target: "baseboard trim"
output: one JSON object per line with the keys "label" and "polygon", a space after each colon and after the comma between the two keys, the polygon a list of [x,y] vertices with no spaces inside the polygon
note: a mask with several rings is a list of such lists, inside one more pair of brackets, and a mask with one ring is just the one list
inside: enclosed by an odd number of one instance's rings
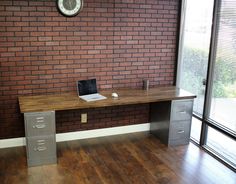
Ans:
{"label": "baseboard trim", "polygon": [[[149,131],[150,129],[150,123],[145,123],[143,124],[131,125],[115,127],[98,129],[81,131],[71,132],[66,133],[62,133],[56,134],[56,142],[61,142],[75,140],[92,138],[109,136],[114,135],[124,134],[138,132]],[[25,137],[22,137],[18,138],[6,139],[0,140],[0,148],[8,148],[12,147],[25,146]]]}
{"label": "baseboard trim", "polygon": [[117,127],[107,128],[98,129],[81,131],[65,133],[56,134],[56,141],[59,142],[74,140],[84,139],[91,138],[102,137],[114,135],[132,133],[136,132],[149,131],[150,129],[150,123],[144,123],[146,124],[130,125]]}
{"label": "baseboard trim", "polygon": [[21,138],[16,138],[6,139],[0,140],[0,149],[3,148],[8,148],[13,147],[24,146],[25,144],[25,137],[19,137]]}

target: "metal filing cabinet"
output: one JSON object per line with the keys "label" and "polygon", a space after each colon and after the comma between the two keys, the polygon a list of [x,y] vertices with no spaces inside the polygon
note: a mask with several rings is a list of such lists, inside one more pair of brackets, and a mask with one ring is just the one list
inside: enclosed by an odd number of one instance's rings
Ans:
{"label": "metal filing cabinet", "polygon": [[168,145],[181,145],[188,144],[189,142],[191,126],[192,113],[193,107],[193,101],[192,99],[188,99],[186,100],[177,100],[161,102],[156,103],[152,103],[150,107],[150,120],[151,124],[150,127],[151,133],[158,137],[162,142]]}
{"label": "metal filing cabinet", "polygon": [[24,113],[25,125],[26,142],[27,158],[28,166],[36,166],[46,164],[52,164],[57,162],[56,148],[55,133],[55,112],[53,111],[50,111],[46,112],[40,112],[28,113]]}

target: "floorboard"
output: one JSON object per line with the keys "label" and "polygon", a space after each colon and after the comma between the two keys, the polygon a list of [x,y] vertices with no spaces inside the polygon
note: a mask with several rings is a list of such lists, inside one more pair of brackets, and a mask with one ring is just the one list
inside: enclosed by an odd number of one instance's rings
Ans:
{"label": "floorboard", "polygon": [[134,133],[131,134],[111,136],[107,137],[57,143],[58,164],[40,166],[28,168],[26,164],[26,156],[25,147],[18,147],[14,148],[0,149],[0,183],[5,184],[23,184],[27,183],[32,184],[53,184],[109,184],[190,184],[236,184],[236,176],[235,172],[231,170],[192,143],[186,146],[168,147],[163,144],[156,138],[148,133]]}

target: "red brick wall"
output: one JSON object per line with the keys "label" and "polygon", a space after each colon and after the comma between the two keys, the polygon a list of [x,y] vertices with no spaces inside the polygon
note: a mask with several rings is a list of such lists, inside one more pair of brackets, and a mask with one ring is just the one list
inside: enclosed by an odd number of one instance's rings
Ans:
{"label": "red brick wall", "polygon": [[[96,77],[99,89],[130,87],[135,88],[141,88],[143,78],[149,78],[151,86],[166,85],[173,85],[174,75],[174,67],[176,59],[176,38],[178,18],[178,0],[84,0],[84,8],[80,14],[72,18],[67,18],[58,13],[56,6],[56,0],[0,0],[0,7],[0,113],[0,138],[6,138],[24,136],[23,118],[19,111],[17,97],[21,95],[30,95],[65,92],[76,90],[74,81]],[[62,132],[132,124],[148,122],[148,106],[133,105],[129,106],[88,110],[89,120],[87,125],[79,123],[80,111],[65,111],[57,113],[57,131]]]}

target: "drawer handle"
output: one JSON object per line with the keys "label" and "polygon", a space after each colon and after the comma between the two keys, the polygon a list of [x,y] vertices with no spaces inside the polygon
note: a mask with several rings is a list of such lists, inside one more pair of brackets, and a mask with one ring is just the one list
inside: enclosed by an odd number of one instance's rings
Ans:
{"label": "drawer handle", "polygon": [[37,123],[43,123],[45,121],[43,120],[37,120]]}
{"label": "drawer handle", "polygon": [[37,140],[38,143],[44,143],[46,141],[44,140]]}
{"label": "drawer handle", "polygon": [[184,114],[186,114],[186,111],[179,111],[179,113]]}
{"label": "drawer handle", "polygon": [[184,130],[180,130],[176,133],[180,134],[184,133]]}
{"label": "drawer handle", "polygon": [[45,142],[39,142],[38,145],[40,146],[45,145]]}
{"label": "drawer handle", "polygon": [[33,149],[36,151],[40,151],[38,152],[44,151],[48,148],[45,147],[38,147]]}
{"label": "drawer handle", "polygon": [[43,117],[38,117],[35,119],[39,120],[43,120],[45,118]]}
{"label": "drawer handle", "polygon": [[41,129],[46,127],[46,125],[45,124],[41,124],[39,125],[34,125],[33,128]]}

